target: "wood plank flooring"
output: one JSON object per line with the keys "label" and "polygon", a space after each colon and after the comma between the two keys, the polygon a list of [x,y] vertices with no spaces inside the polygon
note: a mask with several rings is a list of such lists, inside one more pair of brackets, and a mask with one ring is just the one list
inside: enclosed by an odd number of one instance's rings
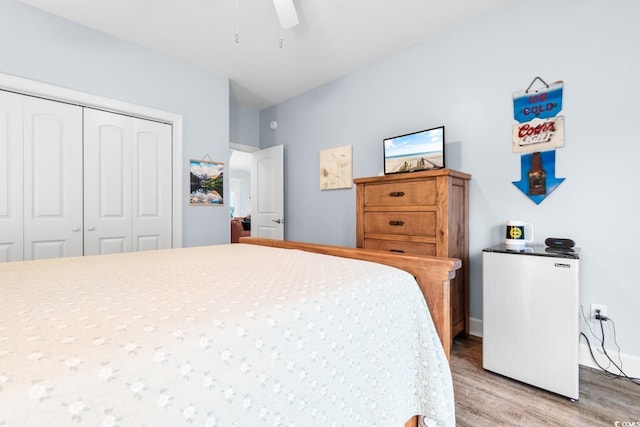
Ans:
{"label": "wood plank flooring", "polygon": [[482,367],[482,343],[480,338],[472,337],[455,339],[452,351],[451,364],[456,404],[456,422],[457,426],[578,426],[601,426],[640,427],[640,387],[627,380],[606,378],[600,371],[580,366],[580,400],[574,403],[568,398],[486,371]]}

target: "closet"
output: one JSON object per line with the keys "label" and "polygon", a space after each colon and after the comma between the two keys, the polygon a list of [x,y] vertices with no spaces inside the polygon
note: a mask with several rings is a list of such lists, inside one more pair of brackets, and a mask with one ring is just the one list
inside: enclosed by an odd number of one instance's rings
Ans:
{"label": "closet", "polygon": [[172,247],[172,138],[171,125],[75,105],[0,90],[0,262],[70,256],[105,254]]}

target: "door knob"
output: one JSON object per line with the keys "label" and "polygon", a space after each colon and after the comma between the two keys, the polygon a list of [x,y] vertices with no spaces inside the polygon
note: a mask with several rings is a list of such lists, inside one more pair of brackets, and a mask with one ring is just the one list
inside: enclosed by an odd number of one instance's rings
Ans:
{"label": "door knob", "polygon": [[88,231],[94,231],[95,229],[95,227],[94,226],[90,226],[89,228],[88,226]]}
{"label": "door knob", "polygon": [[271,221],[278,224],[282,224],[284,223],[284,219],[275,219],[277,220],[273,220]]}
{"label": "door knob", "polygon": [[71,230],[74,232],[78,232],[80,231],[80,227],[75,227]]}

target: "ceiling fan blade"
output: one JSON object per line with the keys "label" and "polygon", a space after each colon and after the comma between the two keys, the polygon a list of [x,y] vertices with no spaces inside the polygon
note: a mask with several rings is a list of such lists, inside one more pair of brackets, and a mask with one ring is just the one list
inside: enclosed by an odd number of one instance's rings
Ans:
{"label": "ceiling fan blade", "polygon": [[273,0],[274,5],[282,28],[285,29],[291,28],[299,24],[299,22],[296,10],[292,0]]}

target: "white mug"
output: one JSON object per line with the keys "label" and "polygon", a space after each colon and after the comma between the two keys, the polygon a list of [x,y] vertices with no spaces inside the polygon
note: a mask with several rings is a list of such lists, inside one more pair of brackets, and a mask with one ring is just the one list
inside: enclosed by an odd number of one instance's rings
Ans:
{"label": "white mug", "polygon": [[520,247],[524,246],[528,243],[533,242],[534,238],[533,224],[517,220],[507,220],[506,226],[505,245],[513,247]]}

